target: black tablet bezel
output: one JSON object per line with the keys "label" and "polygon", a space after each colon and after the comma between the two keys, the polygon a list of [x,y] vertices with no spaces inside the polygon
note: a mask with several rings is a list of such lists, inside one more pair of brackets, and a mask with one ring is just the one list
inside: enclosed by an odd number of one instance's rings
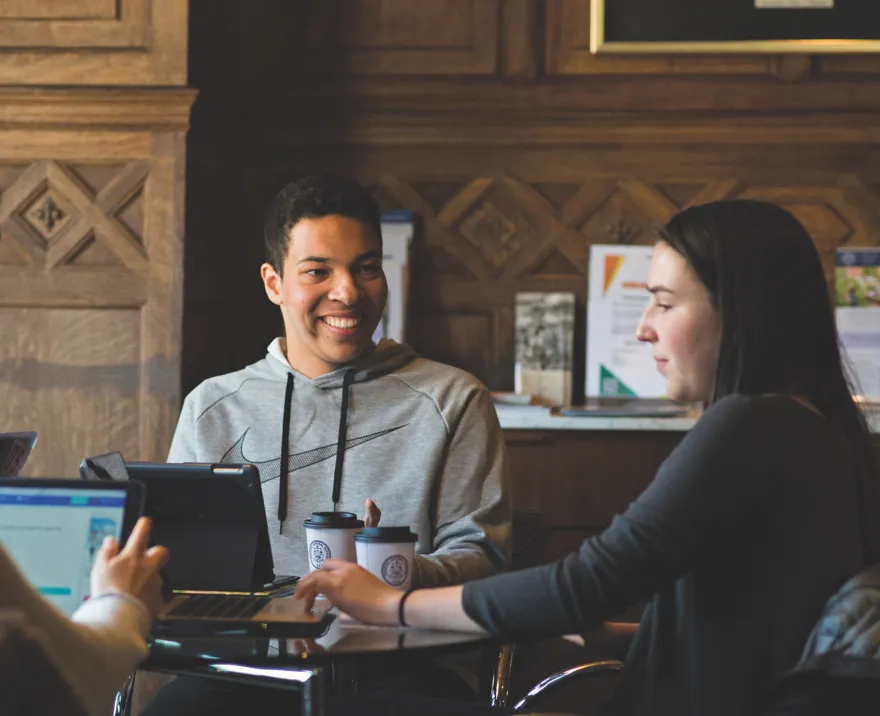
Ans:
{"label": "black tablet bezel", "polygon": [[143,480],[148,486],[150,481],[169,480],[184,478],[188,480],[224,479],[233,481],[255,501],[257,523],[257,551],[255,556],[252,588],[256,590],[271,582],[274,578],[274,567],[264,505],[259,471],[257,467],[248,463],[225,464],[217,463],[161,463],[126,461],[125,465],[131,480]]}

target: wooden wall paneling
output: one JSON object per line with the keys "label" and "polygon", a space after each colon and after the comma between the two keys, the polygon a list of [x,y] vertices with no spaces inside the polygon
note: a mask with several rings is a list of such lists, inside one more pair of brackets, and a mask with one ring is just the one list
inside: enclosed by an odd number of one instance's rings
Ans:
{"label": "wooden wall paneling", "polygon": [[543,4],[537,0],[506,0],[503,4],[503,19],[501,31],[502,61],[502,73],[505,78],[527,80],[536,78],[543,72]]}
{"label": "wooden wall paneling", "polygon": [[138,380],[139,324],[137,309],[108,309],[99,312],[87,309],[2,308],[0,314],[3,336],[12,336],[22,330],[30,339],[24,345],[20,343],[1,359],[7,379],[0,381],[5,428],[39,429],[40,441],[26,469],[29,475],[75,476],[82,456],[114,450],[138,455],[137,427],[139,420]]}
{"label": "wooden wall paneling", "polygon": [[880,74],[880,56],[873,54],[861,54],[857,55],[824,55],[817,58],[818,69],[821,73],[830,75],[861,74]]}
{"label": "wooden wall paneling", "polygon": [[[707,178],[707,168],[696,162],[687,175],[647,170],[650,165],[663,165],[642,149],[613,149],[619,160],[638,153],[645,180],[586,175],[595,156],[590,150],[574,154],[584,161],[580,181],[545,182],[558,171],[551,156],[529,177],[520,169],[466,179],[458,173],[465,166],[481,167],[479,154],[459,163],[447,181],[423,178],[416,155],[408,154],[403,166],[386,159],[380,184],[403,206],[414,207],[424,219],[413,250],[412,310],[414,347],[431,357],[449,361],[471,370],[494,389],[511,388],[513,353],[509,307],[517,290],[573,290],[578,298],[579,325],[584,316],[588,247],[594,243],[652,243],[655,227],[686,206],[727,198],[754,197],[780,202],[798,216],[812,233],[826,261],[829,281],[833,278],[833,249],[845,243],[876,244],[876,213],[871,192],[856,179],[850,179],[850,191],[863,188],[856,201],[848,201],[835,173],[826,169],[820,185],[800,184],[798,168],[788,169],[785,183],[761,183],[762,168],[739,166],[733,149],[718,147],[715,154],[730,156],[726,172],[744,172],[751,182],[734,177]],[[469,331],[464,325],[474,325],[476,311],[491,311],[495,327]],[[578,371],[583,359],[583,335],[578,336],[576,358]],[[782,164],[799,153],[793,147],[783,152]],[[515,168],[519,153],[503,153]],[[489,335],[499,341],[492,346],[484,344]],[[425,155],[423,165],[434,165]],[[366,172],[364,182],[373,181]]]}
{"label": "wooden wall paneling", "polygon": [[719,138],[711,144],[666,143],[647,129],[640,144],[555,145],[514,147],[359,145],[321,151],[291,147],[271,155],[260,152],[243,175],[251,193],[241,196],[250,227],[227,249],[232,273],[247,255],[233,301],[224,312],[224,322],[243,326],[251,338],[234,341],[241,356],[228,358],[227,371],[259,358],[279,326],[254,275],[262,254],[258,233],[267,201],[288,177],[322,168],[347,168],[373,188],[386,208],[415,208],[420,221],[411,257],[410,341],[421,354],[469,369],[494,390],[513,388],[512,304],[519,290],[572,290],[578,298],[575,364],[575,401],[582,395],[585,334],[586,263],[591,243],[651,243],[654,226],[685,206],[726,198],[757,196],[779,201],[800,216],[817,237],[831,281],[832,249],[838,244],[877,245],[878,201],[874,184],[880,184],[880,150],[877,145],[786,144],[785,135],[763,129],[767,144],[732,145]]}
{"label": "wooden wall paneling", "polygon": [[499,0],[433,0],[429,3],[414,3],[407,0],[324,0],[319,7],[306,11],[312,24],[309,35],[309,46],[304,61],[313,71],[320,72],[322,64],[329,60],[332,66],[337,64],[332,55],[343,52],[345,71],[354,74],[398,75],[403,74],[436,75],[492,75],[498,71],[498,53],[501,15]]}
{"label": "wooden wall paneling", "polygon": [[46,0],[39,3],[6,0],[0,16],[0,85],[186,85],[186,76],[188,3],[175,0]]}
{"label": "wooden wall paneling", "polygon": [[589,49],[590,27],[590,0],[546,0],[546,66],[548,75],[593,74],[723,74],[763,75],[772,69],[769,58],[761,56],[729,56],[709,55],[696,58],[692,56],[652,56],[626,57],[591,54]]}
{"label": "wooden wall paneling", "polygon": [[543,513],[549,527],[600,530],[607,526],[615,514],[621,513],[649,484],[659,466],[683,437],[683,433],[614,431],[543,431],[539,433],[508,431],[506,437],[511,475],[513,509],[531,509]]}
{"label": "wooden wall paneling", "polygon": [[7,49],[57,48],[61,49],[84,48],[122,48],[146,50],[149,40],[150,16],[148,0],[122,0],[118,3],[97,2],[93,0],[82,0],[78,3],[67,0],[51,0],[48,6],[37,10],[37,18],[28,8],[21,8],[17,14],[8,6],[0,16],[0,47]]}
{"label": "wooden wall paneling", "polygon": [[[32,428],[40,431],[40,443],[26,471],[33,475],[75,476],[81,457],[117,448],[132,459],[162,459],[167,452],[179,405],[180,333],[182,282],[183,139],[192,92],[177,93],[177,128],[166,122],[161,132],[152,132],[146,106],[139,126],[114,126],[119,93],[109,93],[103,108],[93,92],[86,92],[81,107],[97,121],[93,129],[59,128],[51,90],[44,90],[44,123],[29,130],[0,126],[0,322],[5,340],[0,362],[0,431]],[[6,90],[0,97],[0,104],[12,114],[24,91]],[[146,99],[142,93],[132,91],[127,104]],[[70,91],[63,93],[63,105],[75,107]],[[123,113],[122,122],[135,121],[136,114]]]}
{"label": "wooden wall paneling", "polygon": [[[260,56],[237,85],[213,81],[218,113],[237,106],[226,154],[231,197],[230,218],[193,240],[204,252],[220,252],[223,280],[233,287],[235,299],[207,304],[188,290],[187,311],[216,315],[214,333],[233,322],[239,339],[221,344],[198,333],[186,339],[211,355],[210,368],[188,361],[187,389],[211,373],[234,369],[259,357],[279,325],[253,273],[261,257],[259,234],[267,200],[286,181],[309,171],[332,169],[353,172],[375,191],[385,208],[407,207],[416,210],[419,224],[412,257],[411,340],[421,352],[472,369],[491,387],[512,388],[512,301],[517,290],[573,290],[578,297],[578,328],[582,333],[589,245],[598,242],[648,243],[653,239],[653,226],[689,204],[769,190],[804,194],[789,206],[819,232],[826,259],[834,242],[876,244],[876,184],[880,184],[880,98],[869,79],[852,72],[829,79],[815,58],[721,57],[593,57],[585,54],[589,19],[586,0],[512,0],[502,3],[443,3],[449,22],[435,28],[418,22],[436,12],[410,0],[361,1],[338,24],[340,2],[294,8],[286,24],[301,16],[312,33],[297,54],[298,75],[283,75],[273,63],[284,33],[266,34],[259,23],[235,33],[242,58],[253,44]],[[447,63],[426,67],[423,53],[402,69],[374,58],[398,56],[403,36],[414,39],[413,52],[444,46],[467,26],[465,8],[485,10],[480,37],[500,37],[492,67],[476,59],[467,77]],[[340,75],[328,94],[316,53],[323,43],[339,57],[329,68]],[[218,267],[205,261],[188,284],[211,296]],[[192,200],[197,212],[214,212],[215,196],[209,193]],[[833,225],[836,214],[854,231],[841,233]],[[533,54],[546,59],[546,78]],[[582,370],[583,354],[576,353],[576,375]],[[212,34],[200,41],[209,55]],[[276,14],[266,9],[263,25]],[[419,77],[404,75],[420,66]]]}
{"label": "wooden wall paneling", "polygon": [[145,218],[144,242],[149,253],[150,271],[148,281],[149,301],[145,303],[141,313],[142,349],[139,358],[141,378],[140,409],[140,453],[162,462],[166,458],[179,413],[182,345],[184,241],[185,141],[183,132],[160,132],[151,136],[152,157],[150,177],[144,189]]}

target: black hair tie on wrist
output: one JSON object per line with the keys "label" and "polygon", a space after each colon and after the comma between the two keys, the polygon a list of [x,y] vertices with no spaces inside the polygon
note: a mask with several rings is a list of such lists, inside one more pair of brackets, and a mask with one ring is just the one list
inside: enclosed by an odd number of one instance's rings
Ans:
{"label": "black hair tie on wrist", "polygon": [[406,622],[404,618],[404,606],[407,599],[415,590],[414,588],[410,588],[404,592],[399,601],[398,606],[398,617],[399,625],[403,627],[409,626]]}

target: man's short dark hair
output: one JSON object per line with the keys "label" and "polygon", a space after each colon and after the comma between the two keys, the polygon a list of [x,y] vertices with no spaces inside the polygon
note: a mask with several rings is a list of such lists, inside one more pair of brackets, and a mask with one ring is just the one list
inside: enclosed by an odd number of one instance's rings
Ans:
{"label": "man's short dark hair", "polygon": [[334,215],[361,221],[373,230],[381,245],[381,213],[378,203],[362,185],[354,179],[333,174],[320,174],[306,177],[286,185],[275,197],[268,211],[264,232],[266,259],[281,276],[284,262],[287,255],[291,230],[301,219],[315,219]]}

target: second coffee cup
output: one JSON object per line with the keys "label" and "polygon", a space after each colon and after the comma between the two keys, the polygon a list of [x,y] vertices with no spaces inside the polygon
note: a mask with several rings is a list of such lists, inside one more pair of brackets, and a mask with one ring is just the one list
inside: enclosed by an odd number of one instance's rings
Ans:
{"label": "second coffee cup", "polygon": [[304,523],[306,534],[310,572],[319,569],[325,560],[330,558],[356,562],[356,552],[354,538],[355,533],[363,528],[364,524],[354,513],[346,512],[315,512]]}
{"label": "second coffee cup", "polygon": [[385,527],[365,528],[356,534],[355,541],[357,552],[357,563],[363,568],[377,576],[388,585],[406,591],[411,585],[414,562],[415,543],[418,538],[409,528],[405,527]]}

